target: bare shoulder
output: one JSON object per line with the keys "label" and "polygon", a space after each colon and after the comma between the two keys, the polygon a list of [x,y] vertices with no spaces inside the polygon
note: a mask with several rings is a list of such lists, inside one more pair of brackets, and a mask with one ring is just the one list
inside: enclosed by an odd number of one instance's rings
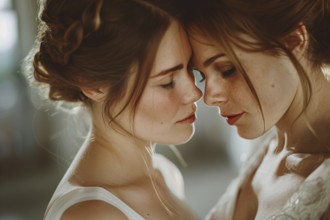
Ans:
{"label": "bare shoulder", "polygon": [[86,201],[78,203],[74,205],[65,211],[61,219],[62,220],[88,220],[92,219],[105,220],[111,219],[122,220],[128,220],[128,219],[124,213],[123,213],[117,208],[113,206],[102,201],[92,200],[90,201]]}

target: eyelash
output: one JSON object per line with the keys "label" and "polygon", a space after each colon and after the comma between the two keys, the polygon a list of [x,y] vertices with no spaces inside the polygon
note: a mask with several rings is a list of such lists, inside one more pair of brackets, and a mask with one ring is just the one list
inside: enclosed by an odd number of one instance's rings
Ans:
{"label": "eyelash", "polygon": [[172,81],[166,84],[161,85],[162,88],[169,90],[169,89],[173,89],[175,85],[175,83],[172,79]]}
{"label": "eyelash", "polygon": [[[232,66],[229,70],[225,71],[224,72],[220,71],[222,75],[223,78],[227,78],[233,75],[236,71],[236,67],[234,66]],[[200,84],[201,83],[205,81],[205,77],[204,73],[197,69],[194,69],[199,72],[202,78],[202,79],[199,80]]]}
{"label": "eyelash", "polygon": [[222,72],[223,79],[224,78],[226,78],[231,76],[236,72],[236,68],[237,67],[233,66],[231,68],[226,71]]}

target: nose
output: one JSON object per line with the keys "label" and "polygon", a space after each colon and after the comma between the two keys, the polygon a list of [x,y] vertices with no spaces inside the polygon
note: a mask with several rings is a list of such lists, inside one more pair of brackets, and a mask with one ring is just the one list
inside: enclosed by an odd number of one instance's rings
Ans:
{"label": "nose", "polygon": [[184,104],[188,104],[193,102],[197,102],[202,96],[202,94],[201,90],[197,87],[193,78],[192,77],[188,77],[186,81],[187,82],[185,87],[184,88],[185,92],[183,98],[183,102]]}
{"label": "nose", "polygon": [[204,103],[209,106],[218,106],[223,103],[227,102],[228,98],[227,94],[226,90],[227,91],[225,83],[223,83],[222,84],[221,79],[209,79],[211,80],[206,80],[205,87],[205,91],[203,99],[204,99]]}

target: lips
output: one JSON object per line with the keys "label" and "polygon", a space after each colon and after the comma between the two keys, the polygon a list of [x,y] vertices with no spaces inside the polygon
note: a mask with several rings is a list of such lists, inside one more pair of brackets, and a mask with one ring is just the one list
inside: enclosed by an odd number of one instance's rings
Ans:
{"label": "lips", "polygon": [[188,116],[185,118],[181,120],[177,121],[177,123],[192,123],[196,120],[196,116],[194,111],[193,113]]}
{"label": "lips", "polygon": [[227,123],[230,125],[234,125],[241,117],[244,113],[239,113],[241,114],[226,115],[221,115],[226,118],[227,118]]}

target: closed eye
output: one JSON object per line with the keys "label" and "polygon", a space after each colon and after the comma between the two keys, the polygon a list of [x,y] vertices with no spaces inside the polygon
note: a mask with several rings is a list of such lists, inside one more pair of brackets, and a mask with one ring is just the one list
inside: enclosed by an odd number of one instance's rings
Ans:
{"label": "closed eye", "polygon": [[168,89],[170,89],[174,88],[175,84],[175,83],[172,79],[172,81],[166,84],[161,85],[162,88],[170,90]]}
{"label": "closed eye", "polygon": [[236,72],[236,68],[237,67],[233,66],[231,68],[227,70],[222,72],[222,76],[225,78],[229,77],[235,74]]}
{"label": "closed eye", "polygon": [[223,78],[227,78],[233,76],[236,72],[236,68],[233,64],[229,63],[225,63],[227,64],[220,64],[222,65],[218,64],[214,65],[215,70],[222,75]]}

